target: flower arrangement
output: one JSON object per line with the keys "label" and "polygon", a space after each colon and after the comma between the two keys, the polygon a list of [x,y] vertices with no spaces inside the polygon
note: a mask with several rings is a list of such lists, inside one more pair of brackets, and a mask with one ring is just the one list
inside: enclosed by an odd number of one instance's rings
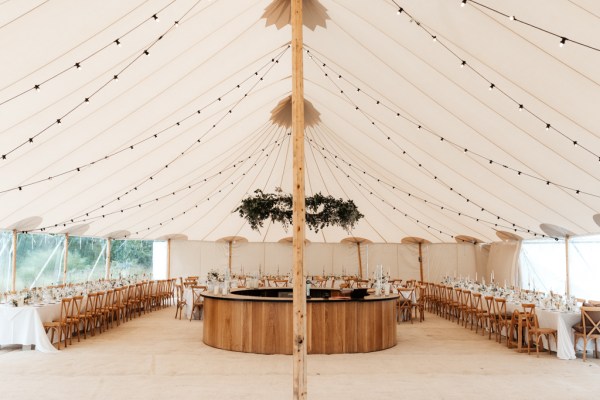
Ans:
{"label": "flower arrangement", "polygon": [[[331,196],[326,196],[318,193],[305,199],[306,221],[308,228],[316,232],[330,225],[339,226],[349,232],[353,229],[356,224],[364,215],[360,213],[352,200],[337,199]],[[264,193],[259,189],[255,190],[254,195],[244,199],[240,205],[234,211],[247,220],[254,231],[262,227],[265,220],[269,219],[273,222],[280,222],[285,229],[293,223],[292,195],[283,193],[279,187],[275,193]]]}
{"label": "flower arrangement", "polygon": [[224,281],[224,277],[219,271],[215,269],[211,269],[207,274],[207,281],[211,281],[213,282],[215,281],[222,282]]}

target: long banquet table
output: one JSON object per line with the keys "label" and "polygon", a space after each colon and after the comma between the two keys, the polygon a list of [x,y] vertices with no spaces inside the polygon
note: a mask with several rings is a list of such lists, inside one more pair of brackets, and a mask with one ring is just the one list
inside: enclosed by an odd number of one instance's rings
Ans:
{"label": "long banquet table", "polygon": [[24,346],[35,345],[35,349],[42,352],[52,353],[57,351],[50,341],[43,327],[43,321],[51,321],[60,317],[60,302],[52,304],[31,305],[19,307],[15,307],[5,304],[0,305],[0,346],[20,344]]}
{"label": "long banquet table", "polygon": [[[574,347],[574,336],[572,330],[572,326],[581,320],[581,314],[577,312],[541,309],[536,307],[535,312],[538,317],[539,326],[545,328],[551,328],[557,330],[557,339],[558,345],[557,347],[551,339],[550,349],[556,352],[558,358],[567,360],[576,359],[576,355]],[[522,311],[520,303],[507,302],[507,311],[511,313],[517,310]],[[544,346],[547,350],[548,344],[544,341]]]}

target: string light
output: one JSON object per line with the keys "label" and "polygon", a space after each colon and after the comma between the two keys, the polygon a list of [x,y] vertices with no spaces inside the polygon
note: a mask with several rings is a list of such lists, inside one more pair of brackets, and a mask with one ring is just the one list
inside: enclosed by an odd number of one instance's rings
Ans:
{"label": "string light", "polygon": [[560,41],[559,46],[560,47],[562,48],[566,42],[567,39],[564,37],[562,37]]}
{"label": "string light", "polygon": [[401,6],[399,9],[398,7],[397,14],[398,15],[399,15],[403,12],[403,8]]}
{"label": "string light", "polygon": [[77,70],[81,70],[81,65],[78,61],[76,64],[75,62],[75,66]]}
{"label": "string light", "polygon": [[[208,108],[211,105],[217,103],[217,100],[213,100],[203,107],[185,117],[181,120],[156,133],[154,133],[147,137],[127,147],[118,150],[112,153],[103,156],[86,164],[84,164],[66,171],[64,171],[52,176],[8,189],[0,190],[0,194],[16,190],[22,190],[22,188],[49,181],[73,172],[79,172],[86,168],[107,160],[129,149],[133,150],[136,147],[153,139],[157,139],[161,134],[176,126],[180,126],[183,121],[185,121],[195,115],[201,114],[201,110]],[[246,82],[256,75],[253,72],[252,74],[234,87],[223,94],[220,97],[224,96],[241,87]],[[267,63],[258,70],[260,71],[267,67],[270,63]],[[90,102],[90,98],[85,98],[83,102],[87,104]],[[34,141],[30,138],[30,142]],[[6,159],[5,155],[2,159]]]}
{"label": "string light", "polygon": [[[502,94],[511,101],[519,105],[520,112],[524,108],[521,103],[511,96],[507,91],[499,89],[497,92]],[[439,41],[442,47],[452,55],[462,61],[462,58],[449,47],[441,41]],[[564,37],[556,34],[523,21],[518,21],[519,22],[531,26],[544,32],[560,38]],[[600,155],[588,148],[581,145],[577,147],[583,150],[600,160]],[[571,143],[574,139],[553,126],[553,131],[561,135]],[[472,67],[469,68],[478,75],[477,76],[484,79],[489,85],[490,81],[483,73]],[[600,51],[600,49],[585,44],[580,42],[574,41],[565,37],[566,38],[565,39],[593,50]],[[470,1],[482,7],[487,8],[499,14],[509,16],[480,3],[475,0]],[[528,113],[538,120],[544,123],[544,119],[527,108]],[[432,34],[426,27],[419,23],[415,24],[420,27],[425,33],[431,36]],[[404,13],[409,17],[411,23],[414,18],[410,13],[404,10]],[[496,86],[492,83],[488,89],[491,90]],[[394,4],[398,5],[396,0],[391,0]]]}
{"label": "string light", "polygon": [[[469,149],[465,146],[448,140],[435,132],[427,128],[423,128],[421,124],[413,121],[403,116],[393,108],[378,100],[370,94],[357,86],[347,79],[344,80],[355,89],[355,92],[360,92],[367,96],[377,104],[381,105],[398,117],[402,116],[403,119],[417,127],[417,129],[421,130],[439,138],[441,142],[446,142],[456,148],[462,150],[463,153],[469,152],[471,154],[490,164],[494,164],[513,171],[520,175],[539,181],[546,182],[546,179],[531,174],[525,173],[515,168],[503,163],[493,161],[492,159],[474,151]],[[584,192],[579,189],[562,184],[552,183],[555,186],[567,190],[575,192],[577,194],[582,193],[594,197],[600,198],[600,194],[597,194],[589,192]],[[321,65],[325,66],[335,74],[337,73],[332,67],[324,63]],[[354,105],[356,110],[361,109],[347,96],[348,100]],[[318,58],[314,63],[321,62]],[[582,147],[577,141],[577,147]],[[322,68],[319,64],[315,64],[321,68]],[[386,140],[390,140],[389,135]],[[434,180],[437,179],[434,175]],[[600,156],[598,160],[600,163]]]}
{"label": "string light", "polygon": [[161,22],[160,21],[157,14],[155,14],[151,17],[157,22]]}
{"label": "string light", "polygon": [[[549,30],[526,21],[521,20],[517,19],[514,15],[510,15],[475,0],[471,0],[471,3],[488,10],[499,15],[507,17],[512,21],[516,21],[531,28],[539,31],[562,39],[564,36]],[[565,38],[565,41],[568,40],[581,46],[595,51],[600,51],[600,48],[589,45],[582,42],[577,41]],[[396,0],[392,2],[396,4]]]}
{"label": "string light", "polygon": [[[191,143],[187,148],[172,159],[163,167],[145,179],[116,198],[92,210],[73,218],[72,220],[89,216],[89,214],[102,210],[107,206],[115,202],[120,200],[129,194],[132,193],[143,185],[151,181],[162,172],[191,151],[204,137],[218,126],[227,116],[232,114],[232,110],[236,108],[259,83],[263,81],[264,77],[278,64],[278,60],[284,55],[291,46],[287,45],[285,49],[280,52],[277,57],[271,60],[268,64],[267,69],[243,96],[238,99],[236,103],[232,106],[202,135]],[[252,76],[258,76],[257,71]],[[196,115],[195,111],[192,115]]]}
{"label": "string light", "polygon": [[39,87],[41,86],[36,84],[34,87],[34,88],[36,92],[40,92],[41,88]]}
{"label": "string light", "polygon": [[[140,57],[136,57],[131,62],[121,69],[118,73],[113,76],[112,80],[109,81],[100,86],[100,88],[93,92],[93,96],[99,92],[106,87],[107,87],[109,82],[118,80],[118,75],[123,72],[130,68]],[[167,34],[170,32],[173,27],[172,26],[156,39],[152,43],[148,49],[144,50],[144,54],[149,55],[149,49],[153,47],[160,40]],[[9,151],[3,154],[3,158],[1,159],[6,159],[7,155],[12,153],[27,143],[33,143],[29,140],[23,142],[15,147],[14,147]],[[63,117],[70,114],[86,102],[81,102],[66,113]],[[197,5],[200,0],[198,0],[195,4],[184,13],[184,16],[188,14]],[[34,138],[40,135],[45,132],[49,128],[44,128],[32,137]],[[13,99],[19,96],[17,96],[12,98]],[[51,78],[45,81],[53,79]]]}
{"label": "string light", "polygon": [[[238,185],[242,182],[243,178],[247,176],[248,172],[253,168],[258,166],[258,163],[262,160],[258,159],[254,164],[238,177],[227,184],[223,185],[219,190],[215,190],[199,202],[193,205],[184,211],[170,218],[146,228],[142,230],[149,231],[154,228],[159,228],[169,223],[191,211],[203,203],[210,201],[215,196],[222,193],[226,196],[229,196]],[[267,152],[263,158],[264,162],[256,174],[256,176],[260,175],[266,166],[270,154]],[[278,144],[280,150],[277,157],[278,157],[283,147]],[[211,212],[214,208],[213,206],[207,213]],[[288,136],[291,136],[291,133],[287,133]],[[224,190],[229,187],[228,191]],[[248,194],[249,187],[246,191]],[[202,217],[198,218],[202,220]],[[136,232],[137,235],[140,232]],[[253,180],[252,184],[254,184]]]}
{"label": "string light", "polygon": [[[335,168],[341,171],[348,180],[352,181],[356,181],[358,186],[362,188],[367,186],[360,183],[342,168],[333,160],[339,160],[344,164],[357,172],[357,176],[367,176],[381,185],[385,185],[391,190],[400,192],[421,202],[429,204],[443,211],[452,213],[458,216],[466,217],[478,222],[484,223],[494,228],[500,227],[517,231],[532,233],[531,230],[510,222],[499,216],[489,213],[498,220],[502,220],[511,225],[505,225],[472,216],[461,211],[457,211],[453,209],[424,198],[402,189],[396,185],[388,182],[384,179],[376,176],[364,169],[356,165],[356,163],[348,161],[338,154],[336,154],[322,145],[317,146],[313,143],[313,139],[308,139],[310,145],[323,157],[324,161],[335,165]],[[379,196],[370,191],[369,194],[381,200],[387,204],[393,207],[394,210],[400,210]],[[421,224],[430,229],[430,225],[423,223]],[[323,154],[322,151],[328,152],[329,157]],[[435,227],[434,228],[437,232],[444,233]],[[481,208],[481,212],[485,212],[485,208]],[[415,222],[420,223],[418,219],[414,219]],[[467,197],[466,202],[471,202]],[[409,216],[407,213],[403,216]]]}
{"label": "string light", "polygon": [[466,66],[466,61],[464,60],[462,60],[461,63],[461,68],[464,68],[465,64]]}
{"label": "string light", "polygon": [[464,7],[466,5],[467,1],[468,0],[462,0],[461,3],[461,7]]}
{"label": "string light", "polygon": [[[257,166],[261,159],[267,160],[270,154],[267,150],[272,151],[284,142],[288,135],[284,134],[282,138],[276,140],[272,143],[262,148],[257,147],[249,156],[245,156],[234,161],[221,170],[203,178],[202,177],[193,179],[194,183],[187,183],[176,189],[144,201],[125,207],[119,207],[118,209],[110,211],[103,211],[103,213],[98,215],[89,215],[93,212],[89,212],[58,223],[36,229],[42,231],[60,226],[64,226],[97,220],[114,215],[120,215],[126,212],[138,209],[143,207],[177,195],[177,194],[194,189],[199,185],[203,185],[220,176],[229,170],[233,171],[231,175],[225,179],[229,179],[242,164],[250,163],[249,167],[245,172],[235,179],[223,185],[220,189],[216,190],[209,195],[208,199],[217,193],[220,193],[226,187],[233,185],[236,180],[239,181],[245,177],[251,169]],[[97,210],[103,209],[115,201],[100,205]],[[259,156],[254,162],[250,161],[257,155]],[[118,196],[117,201],[121,200],[123,196]],[[201,202],[192,207],[196,208]],[[190,207],[186,212],[191,211]]]}
{"label": "string light", "polygon": [[494,83],[491,83],[489,87],[489,89],[490,91],[494,89],[495,85]]}
{"label": "string light", "polygon": [[[402,151],[402,155],[409,157],[416,165],[415,166],[422,170],[439,184],[443,185],[451,191],[465,200],[468,199],[465,195],[455,190],[442,180],[425,167],[424,167],[422,163],[417,160],[405,150],[400,147],[395,141],[391,142]],[[388,140],[391,138],[383,132],[379,126],[375,124],[371,117],[365,112],[361,111],[362,115],[368,120],[369,120],[374,127],[375,125],[377,129],[381,134],[385,135]],[[313,61],[316,66],[323,71],[323,67],[320,66],[320,62]],[[329,81],[336,86],[337,90],[340,90],[340,87],[332,80],[328,77]],[[343,94],[351,104],[354,104],[347,94]],[[480,207],[479,205],[474,202],[470,203]],[[421,125],[418,125],[419,129],[421,128]],[[504,219],[506,222],[510,222]],[[344,93],[343,91],[340,92]],[[465,151],[466,154],[466,148]]]}
{"label": "string light", "polygon": [[[126,36],[133,32],[139,28],[152,17],[145,19],[129,30],[120,37],[110,42],[99,49],[93,52],[89,55],[83,59],[78,61],[76,64],[80,64],[90,59],[101,52],[114,44],[121,48],[121,39]],[[68,72],[73,66],[69,66],[61,71],[52,75],[52,76],[45,80],[40,83],[42,84],[48,82],[57,78]],[[0,105],[7,103],[21,96],[30,91],[30,89],[21,92],[1,102],[0,101]],[[172,1],[161,9],[157,11],[160,12],[166,9],[176,1]],[[183,16],[187,15],[197,4],[198,2],[192,6]],[[159,14],[155,14],[156,16]],[[158,39],[162,38],[162,36]]]}

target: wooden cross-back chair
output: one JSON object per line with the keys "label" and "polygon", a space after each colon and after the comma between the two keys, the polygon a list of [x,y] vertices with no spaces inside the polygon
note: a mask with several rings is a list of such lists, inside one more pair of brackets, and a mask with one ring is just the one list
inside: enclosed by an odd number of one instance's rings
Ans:
{"label": "wooden cross-back chair", "polygon": [[415,287],[411,288],[400,288],[398,291],[399,296],[397,304],[398,308],[398,312],[397,316],[399,321],[406,321],[410,320],[411,324],[413,323],[412,314],[414,303]]}
{"label": "wooden cross-back chair", "polygon": [[269,287],[287,287],[289,282],[288,279],[269,279],[268,282]]}
{"label": "wooden cross-back chair", "polygon": [[315,287],[320,288],[325,288],[327,284],[328,280],[328,278],[320,277],[318,277],[314,279],[312,281]]}
{"label": "wooden cross-back chair", "polygon": [[495,312],[494,300],[493,296],[484,296],[485,305],[487,313],[487,325],[489,334],[487,339],[491,340],[492,333],[496,333],[498,329],[498,325],[497,324],[498,320],[497,316]]}
{"label": "wooden cross-back chair", "polygon": [[182,316],[183,310],[187,304],[187,302],[185,298],[184,297],[184,290],[182,285],[178,284],[175,285],[176,293],[176,311],[175,318],[177,318],[178,313],[180,321]]}
{"label": "wooden cross-back chair", "polygon": [[203,299],[201,295],[202,292],[207,290],[207,286],[191,285],[192,295],[192,308],[190,312],[190,322],[193,318],[194,312],[197,309],[199,313],[199,319],[202,320],[203,318]]}
{"label": "wooden cross-back chair", "polygon": [[558,352],[557,334],[557,330],[550,328],[541,328],[539,325],[538,318],[534,308],[529,311],[525,311],[526,315],[528,341],[527,346],[529,355],[531,351],[531,345],[535,343],[536,356],[539,357],[539,351],[543,344],[543,339],[546,338],[548,353],[551,354],[551,348],[550,337],[553,337]]}
{"label": "wooden cross-back chair", "polygon": [[64,343],[65,349],[67,346],[67,340],[69,336],[70,327],[68,317],[71,311],[72,298],[64,298],[61,300],[60,315],[58,320],[43,322],[43,326],[46,333],[51,332],[51,343],[55,342],[54,341],[54,333],[56,332],[58,335],[58,341],[57,346],[60,351],[60,344],[64,335]]}
{"label": "wooden cross-back chair", "polygon": [[588,342],[594,342],[594,357],[598,359],[598,350],[597,341],[600,337],[600,305],[592,306],[585,305],[581,307],[581,324],[575,325],[574,327],[574,342],[575,350],[580,339],[583,339],[583,361],[586,361],[587,347]]}
{"label": "wooden cross-back chair", "polygon": [[427,285],[417,285],[416,290],[416,302],[414,306],[418,312],[419,322],[423,322],[425,319],[425,313],[427,297]]}
{"label": "wooden cross-back chair", "polygon": [[507,340],[507,347],[508,345],[508,341],[510,326],[512,318],[512,315],[507,313],[506,299],[502,298],[494,298],[494,313],[496,316],[496,328],[497,326],[496,335],[496,339],[500,344],[502,341],[502,332],[504,328],[506,334]]}
{"label": "wooden cross-back chair", "polygon": [[81,321],[80,316],[81,312],[81,308],[83,300],[83,296],[79,295],[80,296],[73,296],[73,299],[71,307],[71,311],[67,317],[67,321],[71,329],[71,336],[70,343],[71,345],[73,333],[76,333],[78,342],[80,342],[80,329]]}

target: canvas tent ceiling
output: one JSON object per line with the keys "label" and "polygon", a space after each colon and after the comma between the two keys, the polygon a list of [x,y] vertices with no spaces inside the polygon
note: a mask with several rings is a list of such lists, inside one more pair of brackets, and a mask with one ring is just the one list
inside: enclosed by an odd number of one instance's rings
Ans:
{"label": "canvas tent ceiling", "polygon": [[[468,235],[484,241],[495,241],[497,229],[528,238],[544,234],[539,224],[552,224],[579,235],[600,230],[592,217],[600,210],[599,162],[600,56],[600,37],[600,4],[592,0],[518,1],[481,0],[482,4],[559,34],[558,38],[469,2],[462,8],[459,1],[320,0],[328,16],[325,28],[305,29],[305,95],[320,115],[320,123],[306,130],[307,195],[320,192],[354,200],[365,217],[351,234],[380,242],[397,242],[410,235],[436,242],[453,242],[456,235]],[[18,223],[40,217],[45,232],[66,232],[86,226],[85,235],[107,237],[119,231],[133,238],[183,237],[212,241],[225,236],[243,236],[252,241],[275,241],[290,234],[268,223],[258,234],[233,212],[241,199],[257,189],[291,191],[291,146],[287,128],[270,123],[271,111],[291,93],[290,27],[267,26],[262,16],[271,0],[43,1],[0,2],[0,104],[0,174],[0,228],[21,228]],[[306,232],[311,241],[338,242],[349,233],[330,228],[318,233]],[[559,48],[560,35],[587,44],[591,49],[569,41]]]}

